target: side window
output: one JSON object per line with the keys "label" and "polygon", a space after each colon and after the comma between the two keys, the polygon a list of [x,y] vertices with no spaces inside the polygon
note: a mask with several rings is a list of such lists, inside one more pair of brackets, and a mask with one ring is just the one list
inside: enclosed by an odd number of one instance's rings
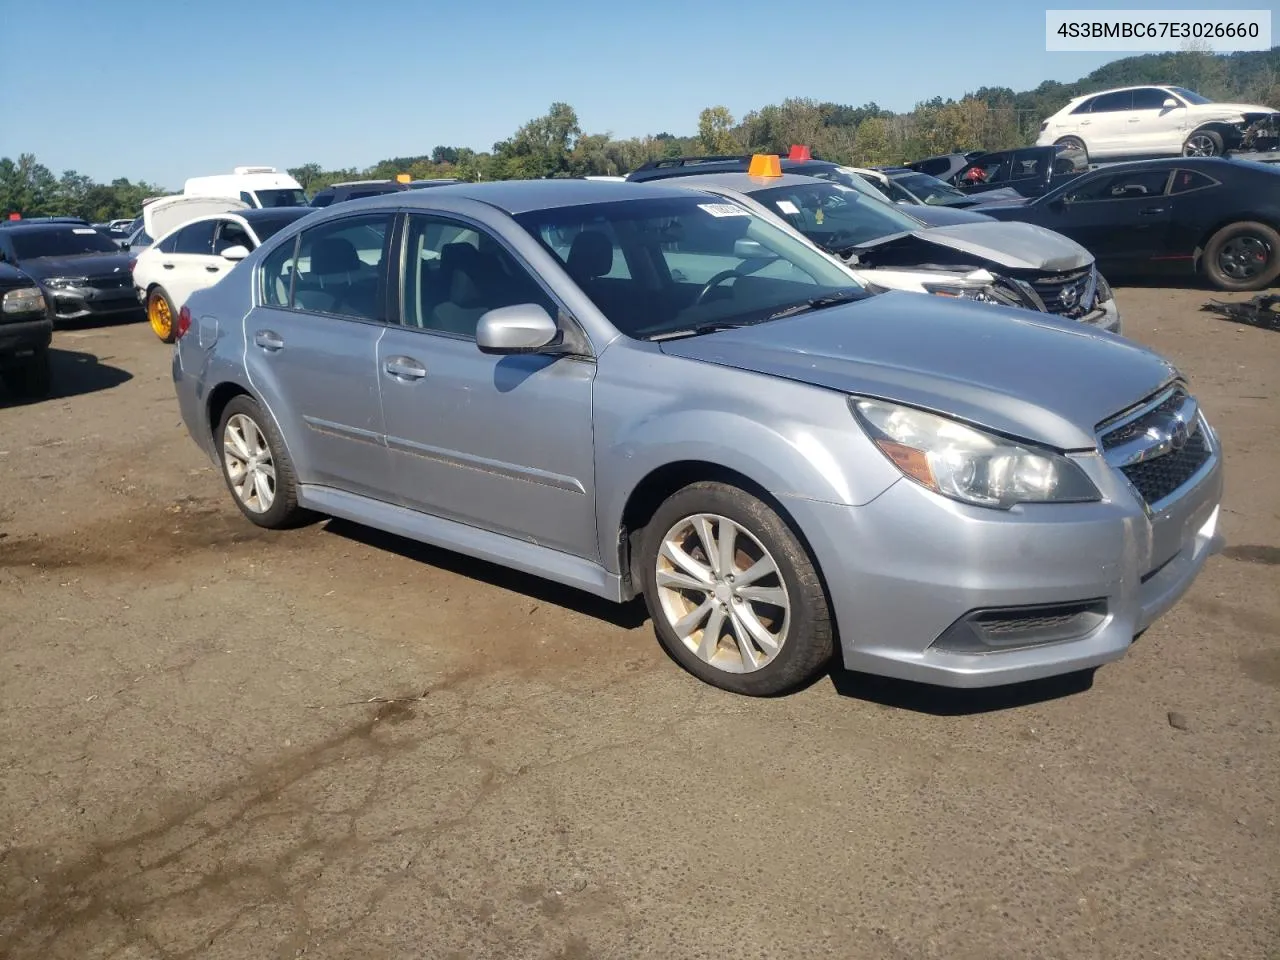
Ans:
{"label": "side window", "polygon": [[946,157],[925,160],[917,164],[917,169],[921,172],[935,177],[942,176],[951,168],[951,163],[950,159]]}
{"label": "side window", "polygon": [[1095,177],[1065,195],[1064,199],[1069,203],[1078,203],[1130,199],[1139,199],[1163,195],[1168,177],[1168,171],[1142,171]]}
{"label": "side window", "polygon": [[331,220],[303,232],[299,238],[293,286],[293,306],[304,311],[343,315],[369,320],[383,320],[383,296],[387,273],[387,251],[393,214],[384,213]]}
{"label": "side window", "polygon": [[1026,151],[1019,151],[1013,155],[1012,168],[1009,179],[1018,180],[1044,176],[1047,156],[1043,150],[1028,150]]}
{"label": "side window", "polygon": [[243,191],[239,192],[239,199],[247,204],[252,208],[259,207],[251,193]]}
{"label": "side window", "polygon": [[164,251],[178,254],[210,255],[212,251],[214,233],[217,221],[213,220],[205,220],[193,223],[183,228],[177,233],[172,251]]}
{"label": "side window", "polygon": [[1154,88],[1143,88],[1132,91],[1132,110],[1153,110],[1157,111],[1162,109],[1164,101],[1171,96],[1164,91]]}
{"label": "side window", "polygon": [[243,246],[251,252],[254,248],[255,244],[246,230],[238,222],[227,220],[219,221],[218,231],[215,238],[213,251],[215,255],[219,255],[225,250],[233,246]]}
{"label": "side window", "polygon": [[1218,184],[1216,180],[1196,171],[1181,169],[1175,172],[1170,192],[1172,194],[1178,194],[1214,186]]}
{"label": "side window", "polygon": [[441,218],[411,215],[406,238],[401,300],[404,326],[473,338],[479,318],[490,309],[535,302],[556,318],[559,308],[523,266],[492,237],[468,226]]}
{"label": "side window", "polygon": [[1085,114],[1090,113],[1097,98],[1088,98],[1072,110],[1072,115]]}
{"label": "side window", "polygon": [[291,303],[291,285],[295,273],[297,237],[282,244],[264,258],[260,271],[262,303],[271,306],[288,307]]}
{"label": "side window", "polygon": [[1095,100],[1091,112],[1095,114],[1126,111],[1131,109],[1132,99],[1132,91],[1127,90],[1098,96]]}
{"label": "side window", "polygon": [[1010,154],[994,154],[975,163],[964,170],[957,178],[957,182],[961,184],[973,184],[997,182],[1005,182],[1009,177],[1009,166]]}

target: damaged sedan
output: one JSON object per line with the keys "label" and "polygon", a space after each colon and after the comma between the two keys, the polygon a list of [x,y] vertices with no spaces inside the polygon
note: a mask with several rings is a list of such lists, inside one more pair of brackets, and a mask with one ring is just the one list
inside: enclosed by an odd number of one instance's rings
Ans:
{"label": "damaged sedan", "polygon": [[679,185],[728,198],[784,226],[845,263],[862,282],[874,288],[901,290],[1023,308],[1078,321],[1109,332],[1121,333],[1121,319],[1112,291],[1097,269],[1093,256],[1077,243],[1050,230],[1029,224],[980,222],[928,228],[894,208],[834,182],[777,172],[765,159],[749,173],[710,174],[680,178]]}

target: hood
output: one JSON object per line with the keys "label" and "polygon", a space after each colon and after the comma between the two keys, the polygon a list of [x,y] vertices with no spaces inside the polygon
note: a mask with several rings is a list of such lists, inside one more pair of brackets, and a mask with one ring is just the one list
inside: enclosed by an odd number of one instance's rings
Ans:
{"label": "hood", "polygon": [[6,292],[13,289],[28,287],[32,286],[33,280],[21,271],[5,263],[0,263],[0,292]]}
{"label": "hood", "polygon": [[1255,104],[1227,103],[1215,102],[1210,104],[1200,105],[1197,109],[1197,119],[1211,116],[1215,117],[1220,116],[1224,118],[1233,117],[1237,115],[1257,115],[1255,119],[1271,115],[1278,112],[1271,108]]}
{"label": "hood", "polygon": [[92,253],[61,257],[47,257],[22,260],[21,269],[36,280],[45,280],[61,277],[96,277],[119,272],[128,276],[129,266],[132,257],[128,252],[122,251],[118,253]]}
{"label": "hood", "polygon": [[957,205],[937,205],[918,204],[901,207],[903,212],[930,227],[983,222],[990,219],[982,214]]}
{"label": "hood", "polygon": [[956,417],[999,432],[1060,449],[1095,449],[1094,426],[1149,396],[1177,374],[1175,368],[1162,357],[1130,341],[1069,321],[1061,321],[1026,311],[890,291],[856,302],[753,326],[661,343],[666,354],[918,406]]}
{"label": "hood", "polygon": [[1093,262],[1093,257],[1084,247],[1070,239],[1040,226],[1018,222],[980,222],[938,227],[927,230],[893,235],[865,243],[854,249],[861,260],[865,251],[873,262],[875,250],[887,251],[921,243],[941,246],[1006,268],[1055,272],[1084,268]]}
{"label": "hood", "polygon": [[148,236],[159,239],[183,224],[199,217],[228,213],[249,209],[250,205],[238,199],[229,198],[178,195],[159,199],[143,207],[143,223]]}

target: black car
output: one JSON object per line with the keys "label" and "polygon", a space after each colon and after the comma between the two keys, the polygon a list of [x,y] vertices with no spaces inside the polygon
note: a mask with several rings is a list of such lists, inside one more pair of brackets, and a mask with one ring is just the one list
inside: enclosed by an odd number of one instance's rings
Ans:
{"label": "black car", "polygon": [[1084,175],[1032,201],[976,207],[995,219],[1037,224],[1070,237],[1093,252],[1103,270],[1111,275],[1163,273],[1202,274],[1218,289],[1236,291],[1259,290],[1271,285],[1280,271],[1280,168],[1238,159],[1186,157],[1112,164]]}
{"label": "black car", "polygon": [[[639,182],[703,174],[748,172],[752,156],[720,156],[664,158],[644,164],[626,177],[628,181]],[[798,159],[780,156],[779,161],[782,173],[803,175],[841,184],[889,202],[895,202],[895,198],[887,198],[879,185],[871,182],[850,168],[833,162],[816,159]],[[904,212],[925,226],[948,226],[963,223],[980,222],[990,218],[956,207],[913,203],[904,206]]]}
{"label": "black car", "polygon": [[0,225],[0,261],[19,268],[38,283],[53,302],[55,321],[100,318],[141,317],[141,308],[134,294],[129,266],[131,256],[98,230],[84,222],[50,221],[12,221]]}
{"label": "black car", "polygon": [[350,200],[408,190],[409,184],[396,181],[382,180],[380,181],[359,181],[334,184],[316,193],[311,202],[311,207],[323,207]]}
{"label": "black car", "polygon": [[1045,146],[982,153],[971,157],[964,166],[942,179],[965,193],[974,194],[997,191],[1007,194],[1011,190],[1025,197],[1037,197],[1089,170],[1087,157],[1082,151],[1062,146]]}
{"label": "black car", "polygon": [[32,278],[12,266],[0,262],[0,377],[11,392],[24,397],[39,397],[48,393],[50,385],[49,347],[52,336],[52,310],[45,294]]}

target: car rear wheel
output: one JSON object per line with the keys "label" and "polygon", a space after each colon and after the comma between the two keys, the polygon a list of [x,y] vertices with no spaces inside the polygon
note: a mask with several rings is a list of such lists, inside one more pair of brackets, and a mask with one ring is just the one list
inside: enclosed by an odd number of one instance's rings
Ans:
{"label": "car rear wheel", "polygon": [[0,363],[0,376],[13,394],[26,399],[38,399],[46,397],[51,392],[52,376],[50,350],[46,347],[39,347],[29,356],[18,358],[8,358]]}
{"label": "car rear wheel", "polygon": [[170,299],[162,287],[156,287],[149,294],[147,300],[147,314],[150,325],[153,331],[163,343],[173,343],[176,338],[176,312]]}
{"label": "car rear wheel", "polygon": [[810,681],[828,666],[835,645],[827,597],[811,557],[786,522],[767,504],[733,485],[702,481],[678,491],[659,507],[646,529],[641,552],[643,591],[660,643],[682,667],[709,684],[747,696],[771,696],[786,693]]}
{"label": "car rear wheel", "polygon": [[1213,157],[1222,155],[1224,146],[1222,136],[1214,130],[1196,130],[1184,142],[1182,154],[1187,157]]}
{"label": "car rear wheel", "polygon": [[1077,152],[1082,155],[1083,162],[1087,165],[1089,161],[1087,148],[1083,140],[1078,137],[1072,136],[1060,138],[1054,145],[1070,152]]}
{"label": "car rear wheel", "polygon": [[1265,224],[1254,222],[1238,222],[1222,228],[1210,238],[1204,249],[1203,264],[1206,276],[1217,289],[1228,291],[1250,291],[1264,289],[1272,283],[1280,272],[1280,233]]}
{"label": "car rear wheel", "polygon": [[282,439],[272,421],[251,397],[243,395],[234,398],[227,404],[215,435],[226,483],[239,509],[252,522],[261,527],[279,529],[295,526],[307,519],[308,513],[298,506],[296,476]]}

